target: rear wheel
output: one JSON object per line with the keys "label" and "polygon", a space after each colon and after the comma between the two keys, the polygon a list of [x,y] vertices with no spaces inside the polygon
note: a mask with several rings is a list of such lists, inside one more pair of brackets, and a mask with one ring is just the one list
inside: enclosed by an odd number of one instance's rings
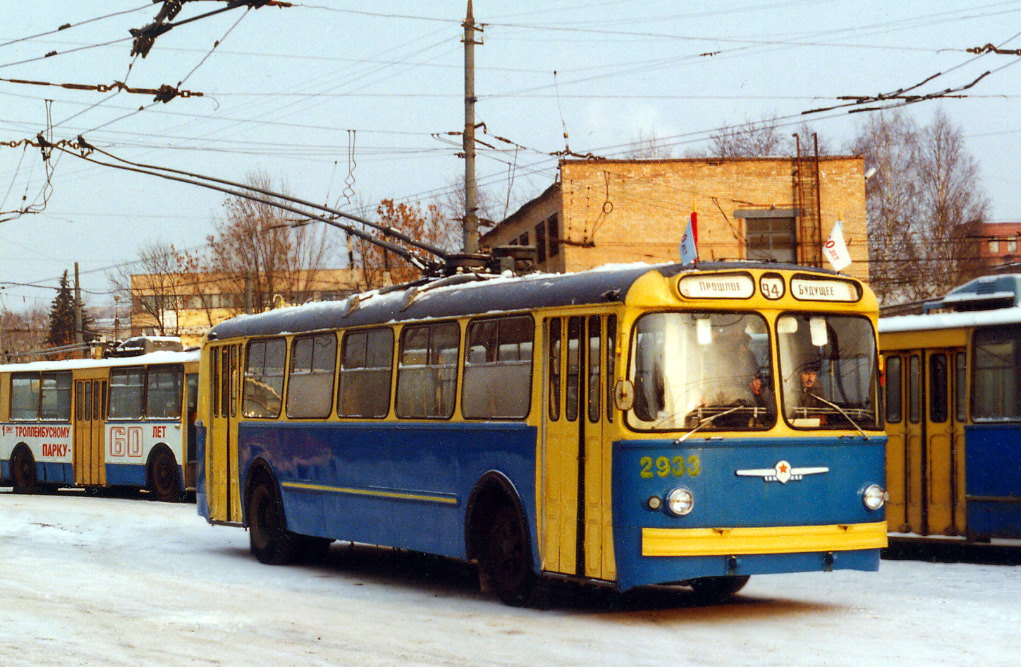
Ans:
{"label": "rear wheel", "polygon": [[299,536],[287,531],[283,508],[271,481],[263,479],[256,482],[249,494],[248,511],[250,546],[252,552],[261,563],[274,565],[285,564],[294,561],[299,552],[300,542]]}
{"label": "rear wheel", "polygon": [[30,494],[38,491],[38,485],[35,462],[31,452],[23,447],[15,452],[10,461],[12,482],[13,489],[15,493],[24,494]]}
{"label": "rear wheel", "polygon": [[741,590],[749,580],[749,576],[726,576],[724,577],[708,577],[691,580],[690,584],[697,596],[705,602],[718,602],[726,599]]}
{"label": "rear wheel", "polygon": [[509,503],[498,507],[489,526],[481,555],[480,564],[492,587],[503,602],[510,605],[519,606],[529,603],[536,588],[537,578],[532,568],[530,549],[527,534],[518,512]]}
{"label": "rear wheel", "polygon": [[181,495],[178,467],[173,455],[167,449],[159,449],[153,456],[149,466],[149,489],[154,499],[165,502],[174,502],[179,500]]}

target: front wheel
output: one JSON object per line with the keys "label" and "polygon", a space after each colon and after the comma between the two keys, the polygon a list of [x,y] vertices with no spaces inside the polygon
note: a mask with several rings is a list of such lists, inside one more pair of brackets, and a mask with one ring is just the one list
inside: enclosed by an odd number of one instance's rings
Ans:
{"label": "front wheel", "polygon": [[275,489],[269,481],[263,480],[256,484],[249,494],[248,509],[250,544],[251,551],[260,563],[278,565],[293,562],[298,554],[300,545],[297,535],[286,530],[286,524],[282,504],[279,500]]}
{"label": "front wheel", "polygon": [[726,576],[722,577],[708,577],[691,580],[690,584],[695,593],[703,602],[718,602],[728,598],[742,589],[749,580],[749,576]]}
{"label": "front wheel", "polygon": [[480,564],[493,589],[504,603],[515,606],[527,604],[536,588],[537,577],[532,567],[528,537],[518,512],[510,505],[501,505],[494,514],[487,533]]}
{"label": "front wheel", "polygon": [[31,453],[25,449],[21,449],[14,454],[10,461],[12,482],[14,492],[20,494],[30,494],[36,492],[38,487],[35,462]]}

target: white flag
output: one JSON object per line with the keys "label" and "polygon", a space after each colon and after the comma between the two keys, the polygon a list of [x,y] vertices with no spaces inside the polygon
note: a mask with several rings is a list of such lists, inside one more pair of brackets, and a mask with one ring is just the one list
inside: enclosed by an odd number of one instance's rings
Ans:
{"label": "white flag", "polygon": [[679,246],[681,262],[683,264],[697,263],[698,256],[695,238],[695,231],[693,224],[696,214],[692,213],[687,225]]}
{"label": "white flag", "polygon": [[823,252],[835,271],[839,271],[851,264],[852,261],[846,246],[842,231],[842,220],[838,219],[834,225],[830,235],[824,246]]}

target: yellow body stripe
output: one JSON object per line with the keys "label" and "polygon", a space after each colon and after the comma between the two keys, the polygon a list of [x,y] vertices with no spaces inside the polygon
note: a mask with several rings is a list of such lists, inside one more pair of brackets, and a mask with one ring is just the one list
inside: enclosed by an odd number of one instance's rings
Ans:
{"label": "yellow body stripe", "polygon": [[843,525],[749,527],[680,529],[642,528],[642,556],[707,556],[841,551],[883,548],[887,546],[887,522]]}
{"label": "yellow body stripe", "polygon": [[383,498],[418,501],[454,505],[458,503],[457,497],[451,496],[445,496],[408,493],[371,489],[341,487],[295,482],[283,482],[281,486],[301,490],[320,491]]}

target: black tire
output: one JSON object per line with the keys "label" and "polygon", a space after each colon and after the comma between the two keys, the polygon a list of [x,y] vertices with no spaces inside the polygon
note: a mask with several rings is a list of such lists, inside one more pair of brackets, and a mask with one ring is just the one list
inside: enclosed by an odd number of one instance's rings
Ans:
{"label": "black tire", "polygon": [[14,492],[20,494],[31,494],[37,492],[39,488],[34,458],[29,450],[23,447],[15,451],[10,461],[12,484]]}
{"label": "black tire", "polygon": [[720,602],[735,594],[743,588],[749,580],[749,576],[725,576],[723,577],[708,577],[691,580],[690,584],[696,595],[704,602]]}
{"label": "black tire", "polygon": [[504,603],[513,606],[521,606],[531,603],[533,595],[537,589],[537,577],[532,568],[532,563],[529,540],[520,515],[511,504],[503,504],[496,509],[488,528],[480,559],[480,564],[493,590]]}
{"label": "black tire", "polygon": [[282,504],[279,499],[274,485],[271,481],[264,479],[255,482],[249,494],[247,508],[251,551],[262,564],[281,565],[293,562],[300,552],[301,542],[300,536],[285,530],[286,523]]}
{"label": "black tire", "polygon": [[148,488],[153,499],[164,502],[177,502],[181,499],[180,481],[177,462],[172,454],[167,449],[161,448],[154,453],[150,461],[148,473]]}

